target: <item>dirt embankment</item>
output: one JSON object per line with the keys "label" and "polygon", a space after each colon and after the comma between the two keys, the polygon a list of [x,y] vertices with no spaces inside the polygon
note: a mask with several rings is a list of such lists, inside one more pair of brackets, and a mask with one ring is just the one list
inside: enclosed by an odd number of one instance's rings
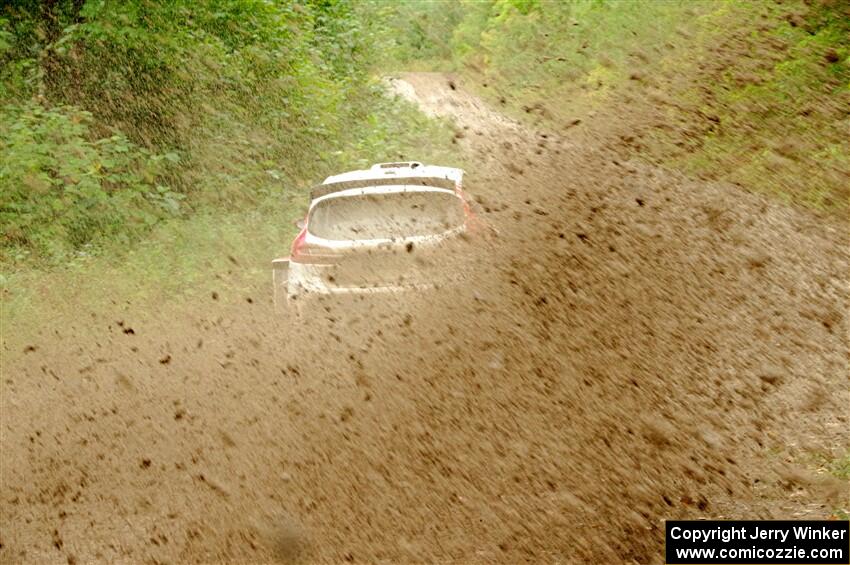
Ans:
{"label": "dirt embankment", "polygon": [[106,561],[183,562],[239,561],[244,562],[661,562],[663,519],[686,517],[823,517],[847,501],[847,486],[789,463],[804,453],[835,455],[847,444],[847,255],[843,228],[734,188],[701,183],[622,159],[604,131],[576,127],[569,137],[529,130],[496,114],[443,75],[407,74],[401,87],[428,110],[457,120],[459,145],[475,164],[466,187],[500,235],[478,258],[481,273],[466,289],[443,299],[329,312],[314,324],[298,328],[270,313],[267,288],[256,289],[250,303],[223,291],[218,299],[142,319],[81,315],[79,328],[46,328],[27,351],[4,351],[2,394],[2,486],[0,558],[4,562]]}

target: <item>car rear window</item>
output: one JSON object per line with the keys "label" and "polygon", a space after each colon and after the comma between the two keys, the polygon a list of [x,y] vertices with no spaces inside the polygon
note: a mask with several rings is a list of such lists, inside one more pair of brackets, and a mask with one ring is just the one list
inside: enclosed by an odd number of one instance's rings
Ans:
{"label": "car rear window", "polygon": [[346,240],[391,239],[440,234],[460,226],[464,220],[463,201],[453,193],[416,191],[379,194],[370,194],[330,198],[320,202],[311,210],[309,218],[309,231],[315,235],[327,239]]}

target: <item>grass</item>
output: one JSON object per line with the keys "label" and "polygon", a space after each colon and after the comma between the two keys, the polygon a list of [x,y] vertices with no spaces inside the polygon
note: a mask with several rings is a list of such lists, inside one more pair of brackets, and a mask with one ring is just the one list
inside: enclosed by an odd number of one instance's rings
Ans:
{"label": "grass", "polygon": [[839,503],[844,507],[836,506],[831,509],[829,519],[846,520],[850,517],[847,512],[850,508],[850,460],[850,450],[845,447],[842,455],[835,456],[826,452],[818,450],[805,450],[796,453],[789,451],[787,447],[775,446],[761,451],[767,466],[774,466],[780,463],[785,464],[790,462],[801,467],[805,468],[813,474],[821,476],[828,475],[846,483],[845,496]]}
{"label": "grass", "polygon": [[[659,164],[684,171],[693,176],[736,184],[831,216],[846,217],[850,205],[850,134],[850,12],[843,2],[750,2],[743,0],[703,0],[688,2],[495,0],[465,3],[444,10],[436,3],[410,2],[404,10],[413,40],[398,46],[403,57],[438,69],[454,68],[469,76],[480,94],[519,119],[535,121],[556,131],[578,118],[622,114],[624,106],[633,112],[661,110],[666,127],[641,132],[639,155]],[[636,121],[634,128],[650,126]],[[447,61],[433,62],[441,54]]]}
{"label": "grass", "polygon": [[0,263],[4,270],[65,264],[82,254],[107,253],[142,240],[159,222],[261,207],[287,190],[308,183],[328,172],[385,156],[391,159],[435,132],[419,116],[386,100],[372,71],[382,50],[381,21],[373,18],[370,7],[346,0],[297,4],[247,0],[231,0],[212,4],[178,0],[162,3],[130,0],[123,2],[24,3],[0,7]]}
{"label": "grass", "polygon": [[827,462],[826,466],[829,472],[836,477],[843,480],[850,480],[850,449],[844,455]]}
{"label": "grass", "polygon": [[[843,455],[830,460],[825,461],[825,468],[830,474],[843,481],[850,481],[850,450],[847,450]],[[848,508],[835,508],[832,513],[836,520],[846,520],[850,519],[850,514],[848,514]],[[846,502],[850,506],[850,486],[848,490]]]}
{"label": "grass", "polygon": [[[542,119],[554,127],[591,111],[604,112],[636,71],[653,78],[669,100],[666,120],[689,128],[687,135],[679,128],[649,132],[644,155],[664,165],[776,195],[783,200],[833,214],[847,213],[850,136],[846,136],[850,89],[849,18],[842,18],[838,4],[810,8],[797,0],[781,4],[717,0],[655,2],[529,1],[458,2],[454,3],[414,2],[402,4],[380,42],[396,38],[381,64],[418,68],[459,69],[476,77],[481,93],[514,115]],[[425,119],[410,107],[368,95],[368,89],[352,89],[339,75],[306,60],[300,75],[270,78],[246,73],[262,70],[273,77],[280,71],[264,52],[247,45],[226,67],[203,53],[231,52],[228,44],[208,39],[201,50],[184,38],[197,65],[201,77],[193,80],[201,103],[185,116],[166,99],[131,98],[135,110],[167,108],[172,119],[162,131],[142,121],[133,136],[141,144],[148,129],[163,137],[162,154],[171,136],[181,141],[178,164],[170,163],[175,188],[186,195],[181,215],[157,222],[148,237],[122,242],[116,238],[61,254],[61,263],[10,260],[2,263],[2,323],[23,335],[60,311],[70,316],[120,300],[165,301],[212,291],[218,284],[242,290],[264,284],[268,262],[292,236],[291,220],[301,212],[304,189],[328,173],[404,156],[450,164],[456,163],[448,128]],[[114,99],[96,116],[124,109]],[[361,5],[378,11],[393,10],[380,2]],[[81,175],[101,156],[80,162]],[[10,33],[3,32],[3,52],[8,54]],[[91,127],[106,137],[109,124]],[[82,149],[90,147],[86,137],[75,136]],[[99,95],[102,85],[95,80],[92,92]],[[54,181],[74,177],[50,173]],[[88,34],[112,32],[93,28]],[[355,64],[340,57],[338,65]],[[168,77],[183,85],[181,76]]]}
{"label": "grass", "polygon": [[231,211],[220,205],[201,208],[192,215],[160,222],[145,238],[126,244],[113,241],[88,254],[83,248],[61,264],[5,263],[0,276],[0,316],[3,326],[0,337],[13,351],[41,328],[61,325],[64,321],[84,319],[93,313],[133,311],[140,315],[163,310],[215,291],[224,295],[250,297],[259,302],[271,299],[270,262],[274,257],[288,254],[288,246],[296,232],[293,222],[306,211],[308,189],[329,174],[349,169],[366,167],[377,161],[413,159],[444,164],[461,165],[451,143],[452,132],[447,124],[427,118],[405,101],[386,98],[367,122],[351,129],[358,137],[341,141],[338,149],[317,154],[313,163],[302,164],[302,170],[311,169],[315,176],[297,183],[284,178],[273,169],[266,172],[265,187],[251,206],[235,206]]}
{"label": "grass", "polygon": [[[682,39],[674,32],[711,6],[707,0],[671,0],[662,2],[622,0],[599,2],[592,0],[495,1],[463,2],[446,7],[439,3],[412,0],[403,10],[410,27],[402,36],[414,38],[398,46],[399,58],[407,65],[431,66],[434,70],[457,70],[475,77],[471,84],[481,86],[477,93],[501,105],[506,112],[527,118],[531,106],[554,124],[604,105],[619,86],[627,82],[637,60],[655,57],[668,43]],[[419,27],[428,30],[422,38],[418,32]]]}
{"label": "grass", "polygon": [[667,162],[692,174],[730,182],[771,194],[785,201],[836,215],[844,215],[847,211],[850,189],[846,180],[850,170],[850,139],[847,135],[848,105],[850,101],[850,23],[839,12],[820,8],[803,9],[803,4],[731,3],[723,4],[699,22],[698,51],[688,55],[693,60],[716,58],[717,68],[693,74],[698,79],[686,90],[672,93],[688,106],[688,114],[708,116],[716,125],[697,124],[702,130],[685,153],[673,149],[674,138],[662,138],[655,155],[668,154]]}
{"label": "grass", "polygon": [[5,275],[2,281],[2,317],[4,326],[14,328],[13,332],[1,332],[8,345],[15,347],[45,326],[61,325],[64,320],[85,319],[91,313],[126,310],[131,304],[157,311],[196,296],[226,289],[231,293],[248,292],[268,276],[270,259],[283,250],[294,230],[291,220],[302,206],[292,201],[283,204],[279,210],[264,209],[226,214],[216,213],[198,214],[186,220],[173,220],[161,224],[143,240],[125,249],[109,249],[97,256],[79,256],[62,266],[45,269],[24,268]]}
{"label": "grass", "polygon": [[382,20],[371,13],[382,7],[350,2],[269,3],[262,0],[230,0],[213,5],[182,0],[160,3],[130,0],[123,2],[59,2],[41,7],[25,3],[0,7],[0,197],[0,302],[4,341],[25,339],[35,331],[91,312],[120,309],[136,303],[140,312],[225,288],[239,293],[264,288],[272,257],[284,253],[293,233],[292,220],[304,211],[306,188],[332,173],[405,157],[451,163],[451,131],[405,103],[387,98],[372,70],[383,49]]}

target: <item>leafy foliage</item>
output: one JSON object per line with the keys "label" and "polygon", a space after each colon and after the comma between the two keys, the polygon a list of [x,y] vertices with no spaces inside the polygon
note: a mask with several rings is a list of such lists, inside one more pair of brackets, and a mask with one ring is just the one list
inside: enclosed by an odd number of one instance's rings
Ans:
{"label": "leafy foliage", "polygon": [[[406,65],[412,60],[432,61],[441,58],[452,62],[447,66],[473,69],[483,74],[488,81],[508,90],[518,99],[567,84],[579,84],[600,74],[599,68],[609,69],[608,75],[620,79],[628,73],[624,65],[628,54],[636,48],[651,48],[663,41],[691,11],[705,2],[700,1],[670,0],[663,2],[640,2],[629,0],[464,0],[454,3],[413,0],[398,7],[395,57]],[[446,67],[446,63],[435,62],[436,67]]]}
{"label": "leafy foliage", "polygon": [[[846,133],[850,114],[850,8],[846,3],[825,2],[817,4],[792,3],[780,4],[741,3],[719,4],[699,22],[699,49],[693,49],[687,59],[670,60],[671,65],[698,78],[687,87],[667,93],[678,102],[672,117],[690,122],[691,136],[685,145],[671,135],[660,135],[653,152],[670,164],[695,174],[769,192],[787,201],[844,216],[850,201],[850,138]],[[718,61],[715,65],[694,69],[692,63],[710,50]]]}
{"label": "leafy foliage", "polygon": [[393,20],[395,26],[394,55],[403,65],[458,70],[475,76],[474,84],[487,84],[480,92],[522,117],[534,116],[557,128],[608,104],[628,104],[637,83],[651,104],[664,109],[664,126],[643,136],[641,150],[651,159],[707,178],[723,180],[777,195],[784,200],[831,212],[845,213],[850,200],[850,138],[847,134],[850,103],[850,7],[838,0],[771,2],[751,2],[740,0],[462,0],[452,3],[411,0],[398,7]]}
{"label": "leafy foliage", "polygon": [[[376,14],[352,0],[309,0],[301,3],[252,0],[169,1],[61,0],[42,2],[19,0],[0,7],[0,100],[5,123],[22,129],[2,128],[0,139],[5,164],[4,201],[27,207],[5,210],[0,228],[6,260],[24,257],[53,261],[85,244],[94,252],[99,241],[138,238],[146,228],[169,215],[264,205],[266,200],[278,201],[321,173],[345,162],[361,162],[401,150],[400,140],[426,134],[411,111],[401,110],[389,102],[370,74],[385,37]],[[116,163],[109,175],[123,174],[121,180],[87,171],[109,159]],[[50,190],[27,185],[32,178],[49,179]],[[70,197],[80,182],[86,183],[86,200]],[[75,174],[60,170],[59,157],[73,156],[68,164]],[[65,198],[63,207],[57,210],[51,201]]]}
{"label": "leafy foliage", "polygon": [[156,155],[137,147],[120,134],[93,140],[90,134],[92,115],[72,107],[45,109],[33,102],[18,106],[6,106],[0,114],[0,128],[4,133],[0,151],[0,221],[3,227],[1,248],[10,256],[3,259],[22,259],[32,252],[58,261],[66,258],[72,250],[80,250],[104,237],[124,238],[154,224],[160,217],[179,213],[181,196],[156,182],[171,161],[177,161],[176,154]]}

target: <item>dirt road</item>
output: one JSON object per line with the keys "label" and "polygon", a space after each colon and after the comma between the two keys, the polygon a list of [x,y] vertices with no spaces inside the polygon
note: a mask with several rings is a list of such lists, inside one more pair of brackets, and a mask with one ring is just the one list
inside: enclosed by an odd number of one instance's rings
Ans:
{"label": "dirt road", "polygon": [[707,517],[769,518],[824,517],[847,502],[847,484],[809,470],[812,454],[836,457],[847,447],[847,255],[844,227],[735,188],[697,182],[625,159],[603,125],[586,124],[562,134],[529,130],[495,112],[444,75],[406,74],[399,88],[429,111],[456,119],[459,145],[471,164],[466,187],[500,235],[481,257],[480,277],[440,305],[431,300],[403,307],[327,313],[315,327],[297,328],[271,314],[267,288],[256,288],[250,300],[223,292],[215,299],[138,317],[81,312],[77,327],[47,328],[25,349],[3,351],[0,562],[189,562],[376,563],[661,562],[664,518]]}

